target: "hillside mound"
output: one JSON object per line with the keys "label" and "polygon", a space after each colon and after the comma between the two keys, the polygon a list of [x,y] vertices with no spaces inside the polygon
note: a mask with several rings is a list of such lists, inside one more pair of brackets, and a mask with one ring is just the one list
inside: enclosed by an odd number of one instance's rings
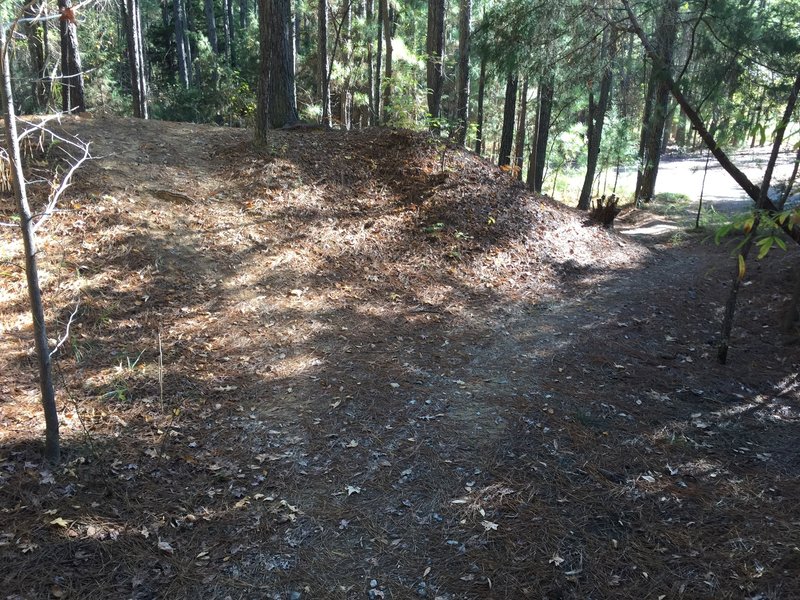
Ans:
{"label": "hillside mound", "polygon": [[[76,176],[86,191],[101,198],[92,205],[103,206],[101,190],[123,193],[115,199],[135,213],[137,200],[163,207],[165,202],[183,202],[182,213],[192,213],[194,220],[186,229],[221,227],[223,223],[255,223],[267,217],[276,224],[282,219],[290,229],[302,224],[306,230],[303,239],[292,238],[292,251],[308,256],[327,254],[346,272],[352,272],[352,261],[372,268],[403,272],[408,287],[420,288],[432,283],[431,278],[454,277],[472,287],[500,288],[508,295],[553,293],[561,277],[577,271],[595,270],[599,273],[636,262],[644,251],[603,230],[585,226],[583,216],[546,198],[527,193],[524,186],[482,158],[433,140],[428,134],[377,128],[352,132],[326,131],[313,128],[271,132],[266,147],[253,151],[250,132],[193,125],[103,118],[77,120],[66,128],[90,143],[96,160]],[[257,238],[271,228],[264,223],[249,232]],[[270,232],[269,237],[277,242],[283,237]]]}

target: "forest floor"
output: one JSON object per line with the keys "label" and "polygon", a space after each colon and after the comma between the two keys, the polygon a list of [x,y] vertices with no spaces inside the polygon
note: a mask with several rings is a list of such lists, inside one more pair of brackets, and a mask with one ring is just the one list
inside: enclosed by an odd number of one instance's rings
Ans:
{"label": "forest floor", "polygon": [[[615,232],[584,224],[584,215],[532,194],[483,159],[405,131],[328,132],[314,129],[272,132],[268,145],[256,153],[245,130],[97,117],[66,120],[63,129],[91,143],[95,159],[84,166],[41,236],[40,264],[51,338],[60,338],[78,305],[55,365],[63,444],[63,464],[49,467],[41,458],[43,430],[18,232],[0,229],[0,598],[406,599],[800,598],[800,408],[798,335],[781,329],[797,249],[751,263],[741,294],[728,366],[716,362],[716,337],[734,269],[729,246],[718,246],[651,212],[629,211]],[[41,171],[58,161],[60,143],[29,150]],[[0,198],[4,222],[13,216],[7,193]],[[32,186],[37,203],[47,186]]]}

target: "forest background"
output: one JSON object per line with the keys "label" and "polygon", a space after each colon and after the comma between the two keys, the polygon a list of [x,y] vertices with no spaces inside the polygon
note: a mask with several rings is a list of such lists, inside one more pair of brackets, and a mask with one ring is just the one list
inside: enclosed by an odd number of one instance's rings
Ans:
{"label": "forest background", "polygon": [[[587,208],[592,197],[613,193],[649,201],[654,195],[660,156],[668,150],[697,151],[705,144],[670,93],[666,80],[673,78],[720,149],[770,143],[798,67],[800,8],[795,0],[628,2],[434,1],[345,0],[332,1],[246,0],[131,0],[71,3],[61,0],[56,7],[40,2],[6,4],[2,18],[26,17],[14,31],[20,42],[12,46],[13,91],[21,113],[49,112],[58,107],[164,119],[252,127],[260,113],[275,113],[280,92],[289,108],[269,117],[264,127],[280,127],[300,121],[348,129],[379,125],[428,129],[489,157],[527,183],[529,188]],[[280,71],[287,84],[265,90],[262,108],[257,100],[260,76]],[[630,8],[661,65],[655,68],[627,15]],[[617,188],[626,167],[638,170],[635,187]],[[86,94],[79,99],[61,97],[79,77]],[[64,35],[71,36],[78,65],[65,61]],[[784,143],[797,146],[796,131],[790,127]],[[574,178],[584,179],[579,193]]]}

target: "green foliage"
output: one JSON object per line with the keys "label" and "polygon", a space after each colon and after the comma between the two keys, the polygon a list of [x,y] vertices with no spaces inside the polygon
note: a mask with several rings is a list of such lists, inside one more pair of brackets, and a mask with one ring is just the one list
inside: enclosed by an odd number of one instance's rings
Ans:
{"label": "green foliage", "polygon": [[787,247],[784,237],[784,227],[790,231],[800,222],[800,207],[794,207],[780,212],[756,211],[741,216],[720,227],[715,234],[715,243],[720,244],[723,239],[736,233],[744,234],[735,249],[740,249],[746,242],[749,236],[753,235],[754,226],[758,221],[757,237],[754,242],[758,249],[757,260],[764,259],[774,247],[785,251]]}

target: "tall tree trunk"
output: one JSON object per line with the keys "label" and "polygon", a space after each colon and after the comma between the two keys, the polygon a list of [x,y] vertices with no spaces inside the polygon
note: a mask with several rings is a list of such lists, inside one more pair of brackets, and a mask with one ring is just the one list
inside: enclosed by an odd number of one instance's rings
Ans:
{"label": "tall tree trunk", "polygon": [[508,75],[506,85],[502,130],[498,162],[500,166],[511,165],[511,158],[514,126],[514,122],[516,114],[515,108],[518,85],[518,78],[516,72],[511,71]]}
{"label": "tall tree trunk", "polygon": [[751,126],[752,135],[751,137],[750,148],[754,148],[756,145],[757,137],[757,133],[761,128],[761,115],[766,94],[766,88],[764,88],[761,93]]}
{"label": "tall tree trunk", "polygon": [[[348,65],[352,64],[353,60],[353,47],[351,26],[352,0],[345,0],[342,9],[341,34],[342,60],[343,64]],[[352,105],[351,74],[351,69],[346,69],[340,92],[340,119],[341,125],[344,130],[351,130]],[[335,60],[335,56],[332,56],[332,62]]]}
{"label": "tall tree trunk", "polygon": [[383,25],[385,20],[384,16],[387,4],[386,0],[378,0],[377,30],[377,51],[375,61],[375,89],[374,93],[375,125],[383,124],[382,80],[383,37]]}
{"label": "tall tree trunk", "polygon": [[529,190],[534,190],[537,156],[537,138],[538,126],[541,110],[541,96],[542,90],[540,85],[537,91],[536,106],[536,112],[534,116],[534,121],[532,127],[532,138],[530,144],[530,149],[528,169],[526,180],[526,185]]}
{"label": "tall tree trunk", "polygon": [[64,15],[60,20],[61,71],[62,81],[62,111],[71,112],[85,112],[84,85],[77,33],[77,27],[73,19],[68,18],[67,10],[71,8],[71,0],[59,0],[58,4],[60,11]]}
{"label": "tall tree trunk", "polygon": [[184,88],[188,89],[190,82],[190,63],[187,51],[187,26],[183,0],[173,0],[173,21],[175,36],[176,60],[178,68],[179,82]]}
{"label": "tall tree trunk", "polygon": [[686,135],[686,119],[685,114],[679,111],[675,139],[676,145],[680,148],[685,148],[687,142]]}
{"label": "tall tree trunk", "polygon": [[527,107],[528,79],[526,75],[523,80],[522,89],[520,95],[520,104],[517,125],[517,131],[513,163],[516,168],[515,176],[522,181],[523,159],[526,131]]}
{"label": "tall tree trunk", "polygon": [[249,22],[249,4],[248,0],[240,0],[239,5],[239,20],[240,28],[243,33],[243,36],[246,31]]}
{"label": "tall tree trunk", "polygon": [[379,0],[384,6],[383,12],[384,20],[383,28],[384,30],[385,52],[385,73],[383,93],[383,122],[387,123],[390,117],[392,91],[393,63],[393,50],[392,39],[394,32],[394,9],[389,5],[387,0]]}
{"label": "tall tree trunk", "polygon": [[171,20],[170,0],[159,0],[161,11],[162,24],[165,30],[167,30],[170,28]]}
{"label": "tall tree trunk", "polygon": [[121,7],[125,24],[132,97],[133,103],[133,115],[138,118],[148,119],[148,89],[146,75],[146,67],[144,51],[139,0],[122,0]]}
{"label": "tall tree trunk", "polygon": [[540,94],[539,115],[537,121],[536,146],[536,164],[533,190],[538,193],[542,193],[545,169],[547,161],[547,153],[550,131],[552,110],[554,99],[554,92],[555,82],[554,77],[551,75],[545,77],[540,86]]}
{"label": "tall tree trunk", "polygon": [[224,17],[226,24],[228,40],[226,40],[228,44],[229,50],[230,63],[232,67],[236,67],[237,61],[235,46],[236,33],[235,30],[235,23],[233,15],[233,8],[232,4],[233,0],[223,0]]}
{"label": "tall tree trunk", "polygon": [[578,208],[582,210],[590,209],[592,189],[600,151],[605,114],[609,104],[613,70],[613,63],[616,51],[616,30],[612,30],[612,34],[605,33],[603,42],[604,46],[603,55],[606,63],[601,81],[599,99],[595,104],[593,92],[589,94],[589,112],[587,128],[587,168],[583,185],[578,204]]}
{"label": "tall tree trunk", "polygon": [[[50,84],[46,69],[48,54],[48,22],[44,20],[32,20],[25,23],[25,31],[33,75],[31,85],[31,91],[37,110],[42,111],[46,110],[50,96]],[[25,6],[24,16],[29,19],[33,19],[42,12],[42,4],[38,2],[33,2]]]}
{"label": "tall tree trunk", "polygon": [[438,134],[441,129],[441,105],[444,77],[444,24],[445,0],[428,0],[427,34],[426,41],[427,65],[426,75],[427,85],[427,97],[428,111],[430,120],[429,124],[431,131]]}
{"label": "tall tree trunk", "polygon": [[487,60],[485,55],[481,55],[477,103],[477,115],[476,119],[477,123],[475,149],[476,154],[480,156],[484,148],[483,132],[484,112],[484,105],[486,78],[486,74]]}
{"label": "tall tree trunk", "polygon": [[38,277],[37,248],[22,166],[11,82],[9,55],[4,24],[0,24],[0,78],[2,82],[0,89],[0,95],[3,105],[6,147],[10,161],[12,185],[18,212],[23,240],[27,283],[33,323],[34,339],[38,363],[41,400],[45,417],[46,432],[45,437],[45,456],[51,463],[57,463],[60,458],[59,427],[53,382],[50,356],[41,290]]}
{"label": "tall tree trunk", "polygon": [[231,22],[228,18],[228,13],[230,6],[230,0],[222,0],[223,4],[222,8],[223,10],[222,18],[223,28],[223,39],[225,51],[225,56],[229,64],[233,65],[232,38]]}
{"label": "tall tree trunk", "polygon": [[373,61],[374,63],[373,50],[373,41],[370,34],[374,19],[373,8],[374,7],[373,0],[365,0],[366,22],[366,26],[367,64],[368,90],[369,126],[375,125],[375,116],[376,112],[375,107],[374,80]]}
{"label": "tall tree trunk", "polygon": [[331,127],[331,109],[330,80],[328,70],[328,47],[327,43],[328,33],[328,4],[327,0],[318,0],[318,62],[319,92],[322,105],[322,124],[327,127]]}
{"label": "tall tree trunk", "polygon": [[647,126],[644,146],[642,176],[635,195],[637,201],[648,201],[653,198],[661,153],[661,148],[664,128],[667,117],[670,90],[667,82],[671,79],[671,71],[677,30],[678,12],[680,4],[679,0],[666,0],[662,8],[656,28],[657,50],[661,67],[654,67],[651,74],[653,93],[651,117]]}
{"label": "tall tree trunk", "polygon": [[460,0],[459,9],[459,42],[456,91],[457,95],[456,106],[456,128],[454,138],[456,143],[462,146],[465,145],[468,128],[469,112],[470,80],[469,76],[471,9],[471,0]]}
{"label": "tall tree trunk", "polygon": [[258,105],[256,119],[256,140],[262,142],[266,141],[268,128],[278,128],[295,123],[298,119],[297,113],[294,82],[294,73],[291,63],[291,17],[289,0],[259,0],[259,40],[260,56]]}
{"label": "tall tree trunk", "polygon": [[204,6],[207,28],[207,36],[212,52],[218,54],[219,50],[216,27],[216,22],[214,6],[214,0],[204,0]]}

